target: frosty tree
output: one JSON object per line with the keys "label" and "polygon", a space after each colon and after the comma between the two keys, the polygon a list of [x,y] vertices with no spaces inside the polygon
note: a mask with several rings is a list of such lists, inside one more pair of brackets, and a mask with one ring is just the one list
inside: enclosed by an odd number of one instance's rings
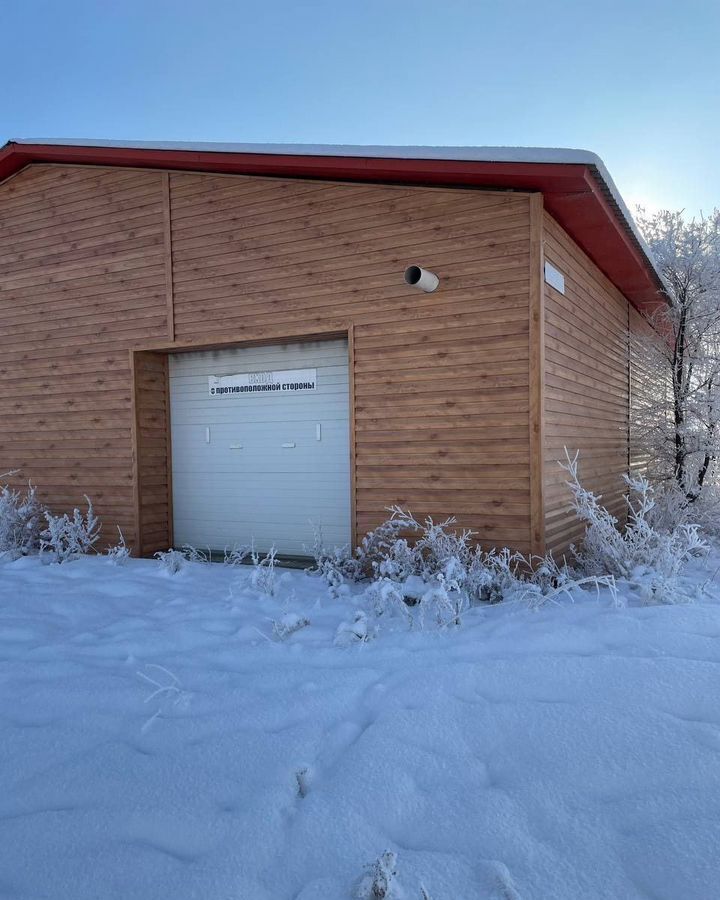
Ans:
{"label": "frosty tree", "polygon": [[650,388],[638,421],[642,439],[660,474],[676,482],[688,502],[695,503],[712,480],[720,452],[720,210],[715,209],[711,215],[687,220],[681,212],[662,211],[649,217],[640,209],[638,217],[640,226],[666,280],[668,303],[648,317],[657,331],[667,336],[669,340],[646,345],[647,375]]}

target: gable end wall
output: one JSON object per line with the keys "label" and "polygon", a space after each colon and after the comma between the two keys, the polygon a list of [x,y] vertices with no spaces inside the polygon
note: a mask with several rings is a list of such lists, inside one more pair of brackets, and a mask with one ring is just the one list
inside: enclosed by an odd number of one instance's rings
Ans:
{"label": "gable end wall", "polygon": [[[383,519],[387,505],[399,503],[419,516],[458,516],[459,525],[475,529],[483,543],[530,549],[529,281],[536,261],[530,250],[530,200],[527,194],[91,168],[34,164],[0,185],[0,354],[0,374],[6,410],[0,430],[0,472],[20,468],[17,485],[30,477],[54,510],[67,510],[92,495],[110,542],[120,525],[129,543],[137,544],[140,529],[145,554],[169,544],[171,508],[166,432],[167,398],[163,352],[203,342],[227,345],[334,331],[351,335],[354,438],[355,532],[360,535]],[[401,273],[410,262],[423,264],[440,275],[441,290],[427,296],[404,285]],[[128,351],[161,348],[157,356],[133,355]]]}

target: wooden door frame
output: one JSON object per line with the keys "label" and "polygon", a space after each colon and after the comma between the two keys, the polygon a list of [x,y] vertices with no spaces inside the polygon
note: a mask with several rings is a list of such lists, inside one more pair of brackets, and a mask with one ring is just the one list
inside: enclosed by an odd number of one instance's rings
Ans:
{"label": "wooden door frame", "polygon": [[339,339],[347,340],[348,347],[349,458],[350,468],[350,531],[352,546],[357,544],[356,523],[356,455],[354,361],[354,327],[352,322],[329,322],[323,325],[290,327],[286,325],[247,329],[221,337],[211,337],[185,341],[171,341],[143,344],[129,350],[131,381],[132,426],[131,430],[133,495],[136,538],[134,548],[134,555],[143,556],[152,552],[152,548],[146,549],[143,539],[141,466],[140,417],[143,410],[139,392],[138,375],[140,363],[149,357],[163,357],[165,361],[165,430],[167,442],[166,465],[168,519],[166,525],[169,547],[173,546],[172,471],[172,452],[170,424],[169,378],[167,362],[171,354],[250,347],[281,343],[301,343]]}

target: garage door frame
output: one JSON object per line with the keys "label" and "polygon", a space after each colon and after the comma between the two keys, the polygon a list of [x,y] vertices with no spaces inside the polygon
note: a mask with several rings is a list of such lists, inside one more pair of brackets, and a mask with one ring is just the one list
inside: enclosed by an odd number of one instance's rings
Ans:
{"label": "garage door frame", "polygon": [[[186,352],[229,349],[285,343],[301,343],[322,340],[347,339],[348,351],[350,483],[350,533],[353,546],[357,544],[356,521],[356,467],[354,361],[354,329],[352,323],[339,327],[334,322],[310,331],[306,327],[295,330],[286,326],[267,327],[220,339],[166,343],[130,349],[132,423],[131,432],[133,466],[132,471],[135,522],[137,539],[133,551],[136,556],[149,556],[173,546],[172,472],[172,450],[170,432],[169,355]],[[164,456],[164,462],[157,461]]]}

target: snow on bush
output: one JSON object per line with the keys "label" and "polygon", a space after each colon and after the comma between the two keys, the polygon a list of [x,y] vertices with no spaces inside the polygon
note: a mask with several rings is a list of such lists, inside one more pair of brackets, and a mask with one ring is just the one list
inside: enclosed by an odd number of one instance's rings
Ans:
{"label": "snow on bush", "polygon": [[121,529],[118,525],[119,540],[117,544],[107,548],[106,555],[111,564],[119,566],[124,565],[130,556],[130,550],[127,546]]}
{"label": "snow on bush", "polygon": [[155,557],[166,572],[170,575],[174,575],[181,571],[187,562],[206,564],[211,563],[211,553],[210,549],[203,551],[189,544],[184,544],[181,550],[171,548],[166,551],[159,551],[154,554]]}
{"label": "snow on bush", "polygon": [[224,553],[223,564],[230,566],[238,566],[244,564],[245,560],[251,556],[253,550],[252,545],[236,545],[231,549],[226,547]]}
{"label": "snow on bush", "polygon": [[0,490],[0,555],[6,555],[12,559],[37,551],[40,546],[40,539],[46,510],[37,497],[35,487],[29,484],[26,492],[15,490],[4,484]]}
{"label": "snow on bush", "polygon": [[720,537],[720,488],[717,484],[705,482],[702,492],[696,499],[689,499],[676,482],[668,479],[660,481],[650,479],[655,504],[648,517],[653,527],[661,531],[671,531],[679,525],[695,524],[702,535],[712,537],[717,541]]}
{"label": "snow on bush", "polygon": [[51,562],[63,563],[77,558],[90,552],[99,539],[101,523],[95,515],[90,497],[84,496],[88,506],[85,515],[76,507],[71,518],[67,513],[60,516],[55,516],[45,510],[47,527],[40,535],[40,553],[48,555]]}
{"label": "snow on bush", "polygon": [[253,564],[253,570],[250,579],[251,586],[259,592],[271,597],[275,596],[278,581],[275,570],[276,566],[276,550],[274,545],[267,554],[263,557],[256,551],[251,551],[251,556]]}
{"label": "snow on bush", "polygon": [[[250,545],[235,546],[232,550],[226,549],[224,553],[223,564],[232,567],[241,566],[249,556],[253,566],[250,578],[250,585],[260,593],[271,597],[275,596],[281,577],[276,574],[277,560],[277,552],[274,545],[264,557]],[[181,571],[187,563],[199,563],[206,564],[212,562],[210,550],[202,551],[189,544],[184,544],[181,550],[171,548],[166,551],[157,551],[154,555],[167,573],[173,575]]]}
{"label": "snow on bush", "polygon": [[168,575],[174,575],[181,571],[185,566],[187,562],[186,556],[183,552],[171,548],[166,551],[157,551],[154,556]]}
{"label": "snow on bush", "polygon": [[672,603],[689,599],[679,580],[680,573],[689,560],[707,550],[707,543],[700,537],[698,524],[680,521],[680,507],[667,505],[661,509],[656,503],[653,488],[644,476],[623,476],[629,490],[625,498],[627,506],[627,523],[620,529],[617,520],[600,502],[601,498],[583,487],[578,476],[578,453],[571,457],[566,449],[566,461],[559,464],[570,476],[567,483],[571,491],[573,508],[577,517],[586,525],[585,536],[579,548],[573,546],[571,550],[579,566],[588,576],[601,575],[625,579],[640,592],[643,601]]}
{"label": "snow on bush", "polygon": [[203,551],[189,544],[184,544],[181,551],[185,557],[189,562],[195,562],[207,564],[211,562],[211,552],[209,548],[205,551]]}
{"label": "snow on bush", "polygon": [[313,525],[314,538],[313,547],[307,548],[314,558],[315,566],[311,571],[323,578],[327,584],[330,595],[336,599],[347,590],[346,583],[359,581],[363,575],[363,562],[358,556],[358,549],[352,554],[348,546],[326,548],[324,541],[321,526]]}
{"label": "snow on bush", "polygon": [[575,515],[587,526],[582,546],[571,548],[575,566],[560,564],[550,556],[529,558],[505,548],[487,551],[474,544],[472,531],[455,529],[455,517],[436,524],[430,517],[421,522],[399,507],[390,507],[390,518],[369,534],[353,552],[346,549],[327,551],[316,537],[314,571],[326,579],[332,596],[339,597],[347,581],[370,581],[366,593],[376,617],[392,612],[406,618],[411,628],[431,623],[440,628],[460,625],[467,610],[475,604],[514,600],[534,608],[572,595],[576,589],[607,589],[613,602],[620,604],[615,579],[626,579],[639,593],[644,602],[674,602],[688,599],[679,577],[687,561],[708,549],[697,524],[688,521],[688,500],[667,487],[656,492],[645,476],[623,476],[627,485],[627,523],[620,529],[617,518],[601,505],[600,498],[582,486],[578,476],[578,453],[573,458],[566,452],[566,461],[561,464],[568,473]]}
{"label": "snow on bush", "polygon": [[294,613],[287,613],[277,620],[273,620],[272,627],[274,636],[279,640],[284,640],[294,633],[310,625],[310,620],[303,616],[298,615]]}
{"label": "snow on bush", "polygon": [[589,573],[583,577],[571,572],[565,565],[560,566],[550,556],[530,559],[506,548],[486,551],[473,543],[473,531],[455,529],[456,520],[453,516],[438,524],[429,517],[421,523],[408,512],[391,506],[389,519],[368,535],[352,554],[347,550],[327,551],[317,539],[314,549],[315,571],[327,581],[332,597],[338,597],[346,581],[370,581],[366,594],[376,617],[395,614],[405,618],[410,626],[423,628],[427,623],[442,628],[461,625],[464,614],[474,605],[509,600],[522,601],[532,607],[555,601],[561,594],[570,595],[574,588],[608,587],[614,597],[614,579],[605,573]]}
{"label": "snow on bush", "polygon": [[366,643],[376,636],[376,629],[369,624],[366,613],[361,610],[357,610],[354,614],[352,622],[342,622],[337,628],[334,641],[335,645],[341,647]]}

